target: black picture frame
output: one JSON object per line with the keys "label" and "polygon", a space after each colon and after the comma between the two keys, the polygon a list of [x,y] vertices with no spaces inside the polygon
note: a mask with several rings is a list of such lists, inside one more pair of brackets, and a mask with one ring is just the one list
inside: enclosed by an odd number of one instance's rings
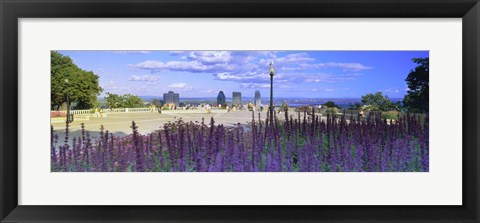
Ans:
{"label": "black picture frame", "polygon": [[[176,0],[120,0],[116,1],[98,0],[0,0],[0,32],[1,40],[0,65],[1,69],[0,82],[0,218],[1,222],[479,222],[480,180],[479,134],[479,119],[480,31],[480,5],[478,0],[299,0]],[[462,18],[463,64],[462,84],[463,104],[462,112],[463,118],[463,177],[463,205],[459,206],[30,206],[18,205],[18,130],[18,77],[18,18],[75,18],[95,18],[174,17],[208,17],[217,18],[238,17],[261,18],[327,17],[340,18]]]}

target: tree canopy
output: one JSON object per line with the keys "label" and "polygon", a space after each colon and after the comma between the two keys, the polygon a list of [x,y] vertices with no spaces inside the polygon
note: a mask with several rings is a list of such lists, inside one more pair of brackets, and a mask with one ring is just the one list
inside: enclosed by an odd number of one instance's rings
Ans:
{"label": "tree canopy", "polygon": [[362,104],[358,102],[356,102],[352,104],[349,104],[348,109],[351,110],[360,110],[362,106]]}
{"label": "tree canopy", "polygon": [[386,94],[385,96],[380,92],[374,93],[376,94],[370,93],[362,96],[361,102],[365,105],[369,107],[369,110],[376,111],[385,111],[398,110],[399,108],[399,104],[392,102]]}
{"label": "tree canopy", "polygon": [[134,95],[129,94],[119,95],[111,93],[107,93],[108,96],[104,98],[109,108],[134,108],[143,107],[144,105],[142,99]]}
{"label": "tree canopy", "polygon": [[404,97],[403,104],[406,109],[411,112],[415,112],[428,113],[429,109],[429,58],[414,58],[412,59],[414,63],[419,64],[413,70],[412,69],[405,80],[407,83],[408,88],[407,95]]}
{"label": "tree canopy", "polygon": [[327,102],[323,104],[325,106],[329,108],[339,108],[341,107],[337,105],[332,101],[327,101]]}
{"label": "tree canopy", "polygon": [[97,101],[97,97],[103,90],[99,84],[99,76],[90,71],[83,70],[76,65],[70,57],[61,54],[55,51],[51,51],[51,110],[58,110],[62,104],[66,103],[67,86],[68,84],[68,95],[70,103],[74,106],[75,109],[86,109],[94,107]]}

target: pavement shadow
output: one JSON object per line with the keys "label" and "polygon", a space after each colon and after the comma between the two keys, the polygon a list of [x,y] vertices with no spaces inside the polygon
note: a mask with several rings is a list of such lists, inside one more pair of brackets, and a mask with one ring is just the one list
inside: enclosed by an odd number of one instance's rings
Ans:
{"label": "pavement shadow", "polygon": [[[56,132],[54,133],[58,135],[58,138],[57,145],[62,144],[64,143],[65,139],[65,129],[58,129],[54,131]],[[69,138],[68,140],[70,145],[73,141],[73,137],[79,138],[82,137],[82,131],[80,130],[72,130],[74,131],[69,131]],[[94,140],[99,138],[100,136],[100,130],[96,131],[87,130],[85,131],[89,133],[91,139]],[[125,136],[131,134],[131,132],[127,132],[117,131],[115,132],[110,132],[108,133],[113,133],[114,136]]]}

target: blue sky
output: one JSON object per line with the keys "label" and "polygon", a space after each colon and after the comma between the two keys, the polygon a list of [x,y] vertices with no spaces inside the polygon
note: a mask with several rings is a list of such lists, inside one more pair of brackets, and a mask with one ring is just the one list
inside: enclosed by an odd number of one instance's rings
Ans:
{"label": "blue sky", "polygon": [[216,97],[220,90],[224,91],[227,98],[231,97],[233,91],[242,91],[242,97],[253,97],[255,90],[259,90],[264,95],[269,95],[270,80],[269,73],[269,65],[272,61],[275,69],[274,84],[274,96],[285,98],[359,98],[363,95],[380,91],[392,98],[402,98],[408,91],[405,80],[408,74],[416,65],[412,62],[412,58],[429,56],[428,51],[57,51],[62,54],[71,57],[80,68],[91,71],[100,76],[100,84],[104,89],[102,96],[107,92],[122,94],[128,93],[140,96],[157,96],[161,98],[164,93],[170,90],[180,93],[180,98],[209,97]]}

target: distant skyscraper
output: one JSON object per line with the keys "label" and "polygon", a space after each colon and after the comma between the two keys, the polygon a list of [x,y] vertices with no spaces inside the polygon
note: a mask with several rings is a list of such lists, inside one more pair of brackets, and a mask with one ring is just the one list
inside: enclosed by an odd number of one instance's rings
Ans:
{"label": "distant skyscraper", "polygon": [[255,93],[255,99],[254,103],[256,107],[261,106],[261,95],[259,90],[256,90]]}
{"label": "distant skyscraper", "polygon": [[223,91],[221,91],[218,93],[217,100],[217,106],[220,106],[226,103],[226,99],[225,95]]}
{"label": "distant skyscraper", "polygon": [[236,105],[237,106],[241,105],[241,92],[233,92],[232,95],[233,100],[232,105]]}
{"label": "distant skyscraper", "polygon": [[163,97],[164,104],[171,103],[175,104],[176,107],[179,107],[179,93],[175,93],[172,91],[167,92],[169,93],[165,93],[164,92]]}

